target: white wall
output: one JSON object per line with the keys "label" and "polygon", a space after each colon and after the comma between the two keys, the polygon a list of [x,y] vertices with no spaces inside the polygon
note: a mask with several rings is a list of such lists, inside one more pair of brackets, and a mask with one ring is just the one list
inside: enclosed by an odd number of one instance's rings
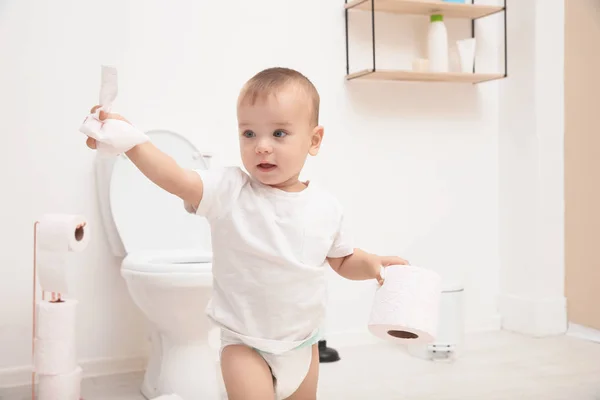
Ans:
{"label": "white wall", "polygon": [[[119,271],[119,261],[111,256],[102,231],[94,189],[93,153],[85,148],[83,135],[76,130],[85,114],[97,101],[100,63],[113,63],[119,67],[120,89],[116,109],[143,129],[166,128],[184,133],[200,147],[216,153],[218,163],[238,163],[235,112],[236,95],[243,82],[261,68],[279,64],[300,69],[314,81],[322,95],[322,123],[327,127],[323,152],[309,163],[305,176],[328,186],[344,202],[355,228],[357,245],[374,252],[403,255],[414,263],[463,280],[466,285],[467,326],[471,330],[499,328],[496,304],[499,283],[498,234],[497,81],[480,86],[344,82],[345,56],[343,2],[306,1],[301,5],[282,1],[234,2],[84,1],[39,2],[10,0],[0,3],[0,102],[4,141],[0,151],[0,180],[5,186],[0,216],[0,302],[0,375],[7,380],[25,377],[30,360],[32,222],[45,212],[83,213],[89,218],[94,239],[85,252],[72,255],[73,296],[80,300],[78,351],[81,359],[100,361],[100,369],[136,367],[143,352],[143,320],[129,298]],[[373,285],[343,281],[332,274],[328,337],[341,341],[364,336]],[[378,16],[378,61],[380,67],[409,67],[412,55],[422,54],[426,18]],[[353,67],[361,68],[357,55],[369,62],[369,19],[367,14],[351,18]],[[449,23],[454,36],[468,37],[470,24],[462,21]],[[101,362],[120,358],[121,363]]]}
{"label": "white wall", "polygon": [[499,161],[500,169],[500,251],[502,263],[500,308],[503,320],[503,328],[539,336],[564,333],[566,329],[566,304],[564,294],[564,84],[564,0],[513,1],[509,1],[509,77],[501,88],[500,101]]}

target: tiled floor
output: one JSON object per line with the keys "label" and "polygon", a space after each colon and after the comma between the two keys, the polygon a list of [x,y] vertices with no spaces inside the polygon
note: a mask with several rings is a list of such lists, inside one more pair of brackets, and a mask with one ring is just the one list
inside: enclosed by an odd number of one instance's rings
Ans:
{"label": "tiled floor", "polygon": [[[333,364],[321,364],[319,400],[379,399],[384,400],[447,400],[451,399],[508,400],[600,400],[600,344],[585,341],[564,336],[540,339],[531,338],[506,332],[497,332],[469,336],[462,354],[454,363],[424,361],[408,355],[402,349],[386,344],[339,349],[343,360]],[[138,392],[141,374],[102,377],[85,380],[83,384],[83,393],[85,400],[145,400]],[[8,390],[0,390],[0,400],[28,400],[29,388],[17,388]]]}

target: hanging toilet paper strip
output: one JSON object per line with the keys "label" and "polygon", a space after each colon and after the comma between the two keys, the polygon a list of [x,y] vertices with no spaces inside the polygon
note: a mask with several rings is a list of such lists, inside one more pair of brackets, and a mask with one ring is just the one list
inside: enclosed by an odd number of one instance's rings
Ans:
{"label": "hanging toilet paper strip", "polygon": [[116,68],[107,66],[102,66],[101,71],[101,85],[99,98],[100,106],[95,112],[88,115],[84,120],[79,130],[86,135],[96,140],[97,150],[101,153],[107,155],[119,155],[126,152],[137,145],[149,141],[148,136],[131,124],[124,121],[112,119],[100,120],[100,111],[111,112],[113,103],[118,93],[118,76]]}
{"label": "hanging toilet paper strip", "polygon": [[101,68],[101,86],[99,98],[99,103],[106,112],[110,112],[112,105],[116,98],[118,93],[118,73],[116,68],[108,66],[103,65]]}

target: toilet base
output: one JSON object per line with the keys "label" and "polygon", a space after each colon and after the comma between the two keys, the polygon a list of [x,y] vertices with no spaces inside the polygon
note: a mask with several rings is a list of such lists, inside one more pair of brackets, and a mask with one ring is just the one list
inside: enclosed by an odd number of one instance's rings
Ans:
{"label": "toilet base", "polygon": [[152,345],[151,352],[141,389],[142,395],[149,400],[161,395],[176,394],[184,400],[209,399],[217,399],[221,392],[219,381],[221,375],[218,360],[218,351],[210,347],[208,341],[176,343],[166,335],[154,333],[151,340]]}

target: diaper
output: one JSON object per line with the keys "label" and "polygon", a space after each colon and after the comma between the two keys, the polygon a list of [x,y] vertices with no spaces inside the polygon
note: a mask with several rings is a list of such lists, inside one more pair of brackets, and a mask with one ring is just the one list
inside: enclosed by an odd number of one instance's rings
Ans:
{"label": "diaper", "polygon": [[[261,351],[255,348],[254,350],[260,354],[269,366],[273,379],[275,391],[275,396],[277,400],[285,399],[291,396],[301,385],[308,373],[312,360],[312,345],[317,343],[319,339],[318,333],[301,345],[293,349],[283,353],[275,354]],[[241,339],[231,334],[224,330],[221,331],[221,352],[226,346],[240,344],[247,345]],[[227,399],[226,392],[221,393],[221,399]],[[221,390],[224,392],[224,385],[221,385]]]}

